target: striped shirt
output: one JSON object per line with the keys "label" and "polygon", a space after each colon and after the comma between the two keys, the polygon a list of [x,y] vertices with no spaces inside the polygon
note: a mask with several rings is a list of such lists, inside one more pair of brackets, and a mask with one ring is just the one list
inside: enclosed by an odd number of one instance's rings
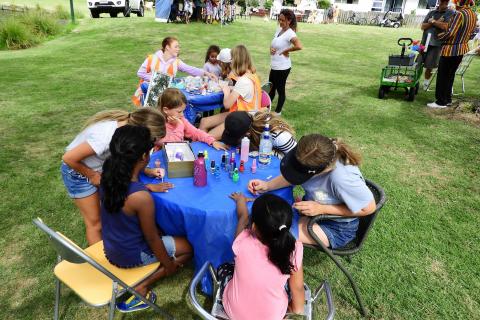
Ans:
{"label": "striped shirt", "polygon": [[461,56],[469,51],[468,41],[470,40],[476,25],[477,18],[474,12],[468,7],[463,7],[458,9],[456,13],[450,21],[448,25],[448,30],[438,36],[439,39],[445,41],[442,48],[442,56],[448,57],[455,56]]}
{"label": "striped shirt", "polygon": [[297,142],[291,133],[287,131],[281,131],[277,132],[275,131],[271,133],[273,149],[274,149],[274,154],[280,158],[284,157],[282,156],[287,153],[297,145]]}

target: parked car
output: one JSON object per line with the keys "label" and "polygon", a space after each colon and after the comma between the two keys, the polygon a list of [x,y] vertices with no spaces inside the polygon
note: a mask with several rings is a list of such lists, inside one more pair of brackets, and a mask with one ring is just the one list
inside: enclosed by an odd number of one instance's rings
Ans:
{"label": "parked car", "polygon": [[144,0],[87,0],[87,4],[89,9],[91,13],[92,18],[99,18],[100,13],[109,13],[111,17],[117,17],[118,13],[122,13],[125,17],[129,17],[131,13],[136,13],[140,17],[144,16]]}

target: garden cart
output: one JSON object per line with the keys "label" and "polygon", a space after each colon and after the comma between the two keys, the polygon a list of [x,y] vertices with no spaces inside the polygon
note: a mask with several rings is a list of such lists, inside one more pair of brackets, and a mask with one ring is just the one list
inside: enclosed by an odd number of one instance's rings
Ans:
{"label": "garden cart", "polygon": [[413,40],[410,38],[399,38],[397,44],[402,47],[400,55],[390,55],[388,65],[382,69],[380,80],[380,85],[378,95],[380,99],[384,98],[386,93],[391,90],[397,90],[397,88],[403,88],[405,89],[408,101],[413,101],[419,89],[419,82],[422,72],[422,65],[415,63],[415,54],[405,54],[406,48],[412,44]]}

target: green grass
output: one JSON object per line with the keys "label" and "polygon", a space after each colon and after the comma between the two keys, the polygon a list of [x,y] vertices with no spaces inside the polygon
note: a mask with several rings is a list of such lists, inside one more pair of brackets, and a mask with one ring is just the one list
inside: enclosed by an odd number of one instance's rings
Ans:
{"label": "green grass", "polygon": [[[370,315],[373,319],[480,319],[479,213],[480,208],[479,163],[480,142],[478,126],[447,118],[444,111],[427,110],[425,104],[433,99],[433,93],[421,92],[413,103],[405,102],[401,93],[391,94],[387,100],[377,100],[379,74],[390,53],[398,52],[397,39],[402,36],[420,37],[420,30],[367,27],[300,24],[299,36],[305,47],[303,51],[292,54],[293,68],[288,81],[287,100],[283,115],[295,126],[298,136],[312,132],[344,138],[364,154],[364,176],[384,186],[388,199],[363,249],[348,266],[357,281]],[[276,25],[253,19],[222,28],[200,24],[185,25],[157,24],[150,18],[86,20],[73,32],[28,50],[0,53],[0,147],[0,216],[0,276],[3,280],[0,295],[4,304],[0,311],[1,319],[49,319],[53,314],[54,291],[52,268],[56,257],[43,235],[30,222],[39,215],[48,224],[64,233],[80,244],[85,244],[83,223],[78,211],[66,195],[59,172],[60,159],[65,147],[79,131],[84,121],[95,112],[112,108],[134,109],[129,100],[137,83],[136,72],[146,55],[157,49],[164,36],[175,35],[181,40],[182,57],[187,63],[200,66],[208,45],[214,43],[227,48],[243,42],[248,47],[263,81],[268,78],[269,62],[268,47]],[[337,311],[337,319],[359,319],[353,293],[342,273],[325,256],[306,249],[304,262],[306,281],[312,286],[327,277],[332,285]],[[187,284],[192,275],[192,268],[187,268],[174,277],[163,280],[157,286],[160,303],[180,319],[194,318],[186,305]],[[62,319],[104,319],[107,309],[92,309],[80,303],[78,298],[68,290],[63,290]],[[467,73],[466,86],[469,94],[478,93],[480,65],[478,58]],[[149,319],[157,315],[146,312],[123,318]]]}

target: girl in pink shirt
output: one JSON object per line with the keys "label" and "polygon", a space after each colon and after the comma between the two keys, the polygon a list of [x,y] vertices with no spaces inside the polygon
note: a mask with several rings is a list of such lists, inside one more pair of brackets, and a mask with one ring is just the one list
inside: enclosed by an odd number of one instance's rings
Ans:
{"label": "girl in pink shirt", "polygon": [[179,142],[184,141],[186,137],[192,141],[200,141],[208,144],[218,150],[220,149],[227,150],[226,146],[205,132],[196,128],[187,120],[183,116],[187,101],[185,95],[180,90],[173,88],[168,88],[162,93],[158,107],[165,116],[167,120],[166,125],[166,135],[160,142]]}
{"label": "girl in pink shirt", "polygon": [[[292,223],[292,210],[290,205],[284,200],[272,194],[265,194],[256,199],[252,207],[251,226],[247,229],[248,219],[247,199],[240,193],[233,193],[230,197],[236,201],[238,218],[237,235],[232,247],[235,255],[235,263],[233,273],[223,264],[219,269],[219,276],[223,283],[228,282],[224,289],[222,297],[224,309],[230,319],[269,320],[278,320],[283,319],[287,311],[302,314],[304,309],[303,266],[302,268],[303,248],[302,243],[296,240],[289,231]],[[291,297],[290,304],[286,289],[287,281]]]}

